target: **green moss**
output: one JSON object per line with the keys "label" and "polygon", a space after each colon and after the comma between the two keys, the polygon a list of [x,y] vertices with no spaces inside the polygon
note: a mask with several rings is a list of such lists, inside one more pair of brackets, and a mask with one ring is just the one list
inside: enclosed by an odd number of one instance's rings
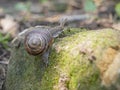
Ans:
{"label": "green moss", "polygon": [[[68,89],[71,90],[107,90],[102,87],[101,87],[99,71],[96,66],[96,62],[90,63],[87,56],[80,53],[80,51],[76,56],[76,51],[79,51],[80,49],[78,46],[82,44],[82,43],[91,42],[87,47],[87,48],[91,48],[94,52],[95,56],[98,57],[96,61],[100,59],[101,53],[103,52],[102,50],[110,46],[118,45],[120,43],[118,37],[116,37],[117,33],[113,30],[109,30],[93,31],[87,31],[79,29],[71,29],[71,32],[65,31],[66,37],[60,38],[59,37],[56,41],[55,39],[54,47],[51,49],[51,53],[49,58],[49,62],[50,62],[48,67],[45,67],[44,63],[40,60],[40,56],[36,56],[36,57],[28,55],[24,49],[23,45],[18,49],[13,50],[11,59],[10,64],[8,68],[8,72],[6,82],[6,90],[58,90],[60,76],[61,74],[65,74],[69,79],[66,83]],[[74,48],[78,47],[77,49]],[[87,44],[83,45],[86,46],[86,45]],[[72,31],[75,30],[74,32]]]}
{"label": "green moss", "polygon": [[0,34],[0,42],[7,50],[8,48],[8,44],[10,40],[11,39],[9,34],[3,35],[1,32]]}

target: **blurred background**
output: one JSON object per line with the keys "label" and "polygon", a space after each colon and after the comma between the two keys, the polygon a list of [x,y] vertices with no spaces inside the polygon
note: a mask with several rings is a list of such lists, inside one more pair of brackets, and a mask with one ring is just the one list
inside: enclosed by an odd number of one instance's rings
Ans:
{"label": "blurred background", "polygon": [[120,23],[119,25],[120,19],[120,0],[0,0],[0,90],[2,90],[2,88],[4,85],[5,78],[6,74],[7,66],[9,62],[11,42],[15,36],[16,36],[22,31],[27,28],[32,27],[38,25],[55,26],[59,24],[59,21],[65,18],[69,19],[68,20],[66,26],[69,27],[80,28],[84,28],[90,30],[98,30],[102,28],[112,28],[120,30]]}

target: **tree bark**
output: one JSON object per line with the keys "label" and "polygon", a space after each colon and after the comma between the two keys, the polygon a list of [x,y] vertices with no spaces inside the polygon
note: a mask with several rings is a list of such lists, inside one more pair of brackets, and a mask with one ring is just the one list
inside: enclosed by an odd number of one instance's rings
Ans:
{"label": "tree bark", "polygon": [[[113,63],[120,54],[120,31],[113,30],[109,29],[98,30],[94,30],[88,31],[74,28],[69,31],[71,32],[65,31],[62,37],[60,38],[55,39],[55,40],[52,46],[49,58],[49,63],[48,67],[45,66],[40,56],[32,56],[27,53],[24,48],[23,44],[18,48],[12,48],[10,63],[8,67],[6,82],[5,84],[6,90],[114,90],[119,89],[119,85],[120,81],[117,76],[119,76],[119,69],[120,65],[115,64],[115,66],[119,66],[118,67],[113,69],[117,72],[115,73],[111,73],[113,72],[109,70],[112,65],[115,67]],[[111,80],[111,76],[113,80]]]}

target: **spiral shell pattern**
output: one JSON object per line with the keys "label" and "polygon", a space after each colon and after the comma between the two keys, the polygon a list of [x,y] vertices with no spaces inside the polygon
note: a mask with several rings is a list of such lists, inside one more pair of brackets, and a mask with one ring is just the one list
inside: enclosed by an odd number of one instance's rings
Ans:
{"label": "spiral shell pattern", "polygon": [[38,28],[35,28],[37,29],[28,32],[25,37],[24,45],[27,52],[31,55],[38,55],[46,51],[46,50],[50,45],[53,39],[53,38],[50,32],[48,31],[50,30],[44,29],[46,30],[42,30]]}

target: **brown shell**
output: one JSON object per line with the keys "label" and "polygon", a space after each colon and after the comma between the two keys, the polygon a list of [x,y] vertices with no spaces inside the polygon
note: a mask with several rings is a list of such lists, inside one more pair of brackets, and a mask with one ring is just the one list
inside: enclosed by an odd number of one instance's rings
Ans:
{"label": "brown shell", "polygon": [[39,30],[38,28],[35,30],[29,31],[25,36],[25,38],[24,45],[27,52],[31,55],[38,55],[46,51],[46,50],[50,45],[53,39],[52,35],[51,34],[47,29],[45,30]]}

